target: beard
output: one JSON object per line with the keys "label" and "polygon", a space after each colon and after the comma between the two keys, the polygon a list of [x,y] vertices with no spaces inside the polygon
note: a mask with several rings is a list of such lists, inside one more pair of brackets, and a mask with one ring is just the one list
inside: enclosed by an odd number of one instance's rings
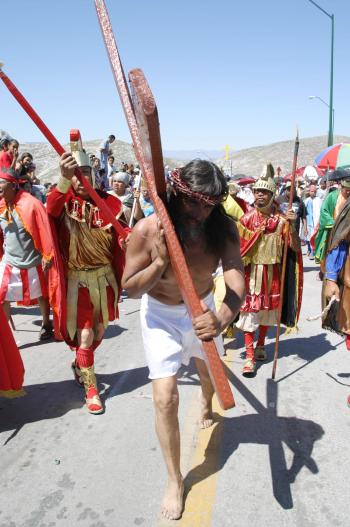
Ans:
{"label": "beard", "polygon": [[180,216],[177,221],[175,225],[176,232],[183,245],[187,245],[190,243],[197,242],[202,239],[205,234],[205,222],[196,222],[190,221],[192,222],[187,221],[188,218],[185,216]]}

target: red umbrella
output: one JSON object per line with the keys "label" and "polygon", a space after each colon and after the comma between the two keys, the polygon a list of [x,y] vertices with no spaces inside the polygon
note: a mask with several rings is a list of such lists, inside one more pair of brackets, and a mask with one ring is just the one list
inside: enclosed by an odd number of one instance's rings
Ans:
{"label": "red umbrella", "polygon": [[235,181],[238,185],[243,186],[257,182],[256,181],[254,178],[250,177],[244,177],[246,178],[242,178]]}

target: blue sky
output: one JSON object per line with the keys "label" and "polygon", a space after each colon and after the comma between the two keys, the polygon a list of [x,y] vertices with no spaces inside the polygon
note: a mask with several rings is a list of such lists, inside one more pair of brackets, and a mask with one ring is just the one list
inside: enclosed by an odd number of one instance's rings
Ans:
{"label": "blue sky", "polygon": [[[126,71],[136,67],[143,69],[157,101],[164,149],[221,149],[226,143],[234,150],[294,138],[296,123],[302,137],[326,134],[328,129],[328,108],[317,100],[309,100],[308,95],[317,95],[329,102],[330,43],[331,21],[307,0],[154,0],[106,0],[119,51]],[[83,139],[102,138],[113,132],[119,139],[131,142],[117,93],[97,20],[93,0],[18,0],[7,12],[7,25],[2,18],[0,60],[5,63],[4,70],[22,92],[60,141],[67,142],[70,128],[80,128]],[[348,24],[350,19],[350,0],[317,0],[324,9],[335,14],[335,49],[334,84],[335,134],[350,135]],[[41,134],[1,83],[0,88],[0,128],[6,130],[21,141],[43,141]]]}

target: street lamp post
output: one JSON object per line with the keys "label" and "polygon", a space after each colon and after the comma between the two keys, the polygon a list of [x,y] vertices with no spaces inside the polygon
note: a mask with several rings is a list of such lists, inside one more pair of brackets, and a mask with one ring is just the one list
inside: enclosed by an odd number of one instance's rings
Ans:
{"label": "street lamp post", "polygon": [[[311,101],[313,99],[317,99],[319,100],[325,105],[329,108],[330,108],[329,104],[323,99],[320,97],[315,95],[311,95],[308,97]],[[334,134],[334,118],[335,110],[336,109],[332,108],[332,131]],[[333,140],[333,136],[332,134],[332,138]],[[330,146],[332,145],[327,145]]]}
{"label": "street lamp post", "polygon": [[330,80],[330,89],[329,106],[329,119],[328,142],[328,146],[333,145],[333,125],[334,127],[333,118],[333,70],[334,48],[334,14],[331,14],[326,11],[313,0],[309,0],[312,4],[325,14],[327,17],[331,19],[331,25],[332,29],[331,34],[331,57]]}

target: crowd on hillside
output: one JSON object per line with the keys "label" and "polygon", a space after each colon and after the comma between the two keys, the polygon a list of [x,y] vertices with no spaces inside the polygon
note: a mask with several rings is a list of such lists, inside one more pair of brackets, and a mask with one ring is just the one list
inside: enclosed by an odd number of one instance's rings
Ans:
{"label": "crowd on hillside", "polygon": [[[145,181],[141,177],[139,166],[132,163],[116,159],[111,148],[112,143],[116,140],[112,133],[100,146],[98,154],[88,153],[92,170],[94,187],[99,190],[105,191],[118,198],[123,203],[123,212],[126,222],[130,220],[134,204],[133,221],[136,221],[154,212]],[[28,192],[45,204],[47,195],[50,191],[56,187],[56,182],[42,182],[36,173],[36,166],[32,153],[26,151],[20,153],[19,142],[15,139],[4,135],[0,140],[0,169],[4,168],[13,171],[18,175],[20,188]]]}
{"label": "crowd on hillside", "polygon": [[[123,214],[126,221],[133,223],[154,212],[145,180],[142,178],[139,166],[117,159],[111,148],[116,137],[111,133],[100,145],[98,153],[89,153],[89,157],[93,175],[95,188],[105,191],[118,198],[122,203]],[[293,208],[297,215],[297,225],[300,238],[303,245],[307,245],[307,254],[310,259],[314,259],[315,253],[313,238],[318,227],[321,207],[324,199],[329,193],[340,187],[340,179],[336,171],[330,171],[322,175],[321,170],[305,171],[304,176],[300,173],[296,181],[293,199]],[[20,187],[31,194],[45,204],[48,192],[56,187],[56,183],[50,182],[42,183],[36,172],[36,165],[32,155],[29,151],[19,152],[19,141],[4,135],[0,140],[0,167],[14,170],[20,177]],[[235,216],[252,209],[254,202],[254,195],[252,190],[253,178],[246,177],[236,178],[226,174],[229,183],[230,195],[240,207],[241,211],[235,207],[231,215]],[[275,180],[277,184],[276,202],[279,204],[281,212],[286,212],[290,194],[291,182],[287,177],[278,176]],[[164,174],[168,184],[171,184],[171,172],[166,165]],[[229,199],[225,205],[226,211],[230,215],[230,202],[232,207],[232,203]]]}

